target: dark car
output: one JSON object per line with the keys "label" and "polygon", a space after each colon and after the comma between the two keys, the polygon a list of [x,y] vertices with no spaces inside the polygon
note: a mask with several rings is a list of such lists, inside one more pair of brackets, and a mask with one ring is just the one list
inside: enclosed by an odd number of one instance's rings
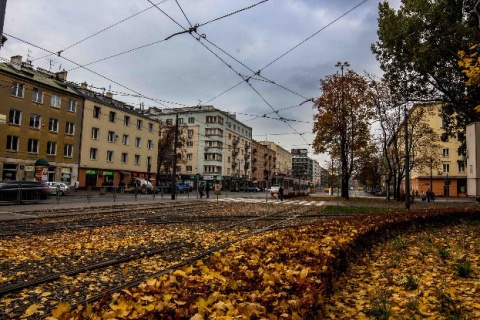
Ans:
{"label": "dark car", "polygon": [[252,186],[248,188],[248,192],[259,192],[260,190],[260,189],[254,186]]}
{"label": "dark car", "polygon": [[43,199],[47,199],[49,195],[49,189],[47,185],[43,183],[35,181],[27,181],[23,180],[21,181],[8,181],[0,183],[0,201],[9,202],[16,202],[18,203],[26,201],[34,201]]}
{"label": "dark car", "polygon": [[231,187],[230,190],[230,192],[239,192],[239,189],[236,187]]}

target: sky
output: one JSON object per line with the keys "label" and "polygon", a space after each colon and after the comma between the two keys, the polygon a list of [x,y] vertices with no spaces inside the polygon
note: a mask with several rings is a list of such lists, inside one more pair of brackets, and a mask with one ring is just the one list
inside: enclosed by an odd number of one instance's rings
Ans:
{"label": "sky", "polygon": [[[313,154],[312,144],[314,137],[312,131],[314,114],[313,103],[307,100],[321,96],[320,79],[340,71],[335,63],[348,61],[350,68],[360,74],[367,72],[382,76],[379,65],[371,51],[371,44],[377,41],[378,0],[164,0],[62,0],[8,0],[7,4],[3,32],[9,39],[0,50],[0,58],[4,61],[17,54],[32,60],[33,66],[56,72],[62,70],[68,70],[67,80],[77,83],[87,82],[91,89],[100,92],[111,90],[115,98],[135,106],[173,108],[206,104],[236,114],[236,118],[252,128],[254,140],[273,140],[286,149],[308,149],[310,157],[319,161],[321,166],[325,166],[329,155]],[[390,6],[397,9],[401,0],[390,0]]]}

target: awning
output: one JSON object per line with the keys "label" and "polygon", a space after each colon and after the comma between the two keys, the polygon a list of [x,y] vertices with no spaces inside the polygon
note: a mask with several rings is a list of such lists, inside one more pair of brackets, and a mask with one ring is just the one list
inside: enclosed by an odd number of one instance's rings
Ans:
{"label": "awning", "polygon": [[47,160],[43,158],[38,159],[35,163],[35,166],[49,166],[49,164]]}

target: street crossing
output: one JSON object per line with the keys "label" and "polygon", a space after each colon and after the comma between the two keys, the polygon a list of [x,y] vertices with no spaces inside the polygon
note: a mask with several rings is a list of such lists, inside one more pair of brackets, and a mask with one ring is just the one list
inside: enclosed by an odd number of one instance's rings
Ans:
{"label": "street crossing", "polygon": [[[237,197],[239,198],[219,198],[218,201],[223,202],[246,203],[257,203],[261,204],[261,203],[265,204],[266,203],[276,205],[292,205],[313,206],[320,206],[324,205],[324,201],[310,201],[288,200],[280,201],[277,199],[268,199],[267,203],[264,198],[243,198]],[[209,199],[213,201],[217,201],[214,197]]]}

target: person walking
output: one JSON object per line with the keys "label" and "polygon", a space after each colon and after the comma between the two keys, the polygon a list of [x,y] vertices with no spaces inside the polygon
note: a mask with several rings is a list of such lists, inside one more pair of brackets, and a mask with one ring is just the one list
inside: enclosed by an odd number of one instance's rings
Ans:
{"label": "person walking", "polygon": [[199,188],[198,191],[199,189],[200,198],[203,198],[203,194],[204,188],[203,184],[202,185],[201,184]]}
{"label": "person walking", "polygon": [[207,181],[205,189],[206,193],[206,197],[209,198],[209,194],[210,188],[209,184]]}
{"label": "person walking", "polygon": [[278,191],[278,194],[280,201],[283,201],[284,195],[284,190],[282,186],[281,185]]}

